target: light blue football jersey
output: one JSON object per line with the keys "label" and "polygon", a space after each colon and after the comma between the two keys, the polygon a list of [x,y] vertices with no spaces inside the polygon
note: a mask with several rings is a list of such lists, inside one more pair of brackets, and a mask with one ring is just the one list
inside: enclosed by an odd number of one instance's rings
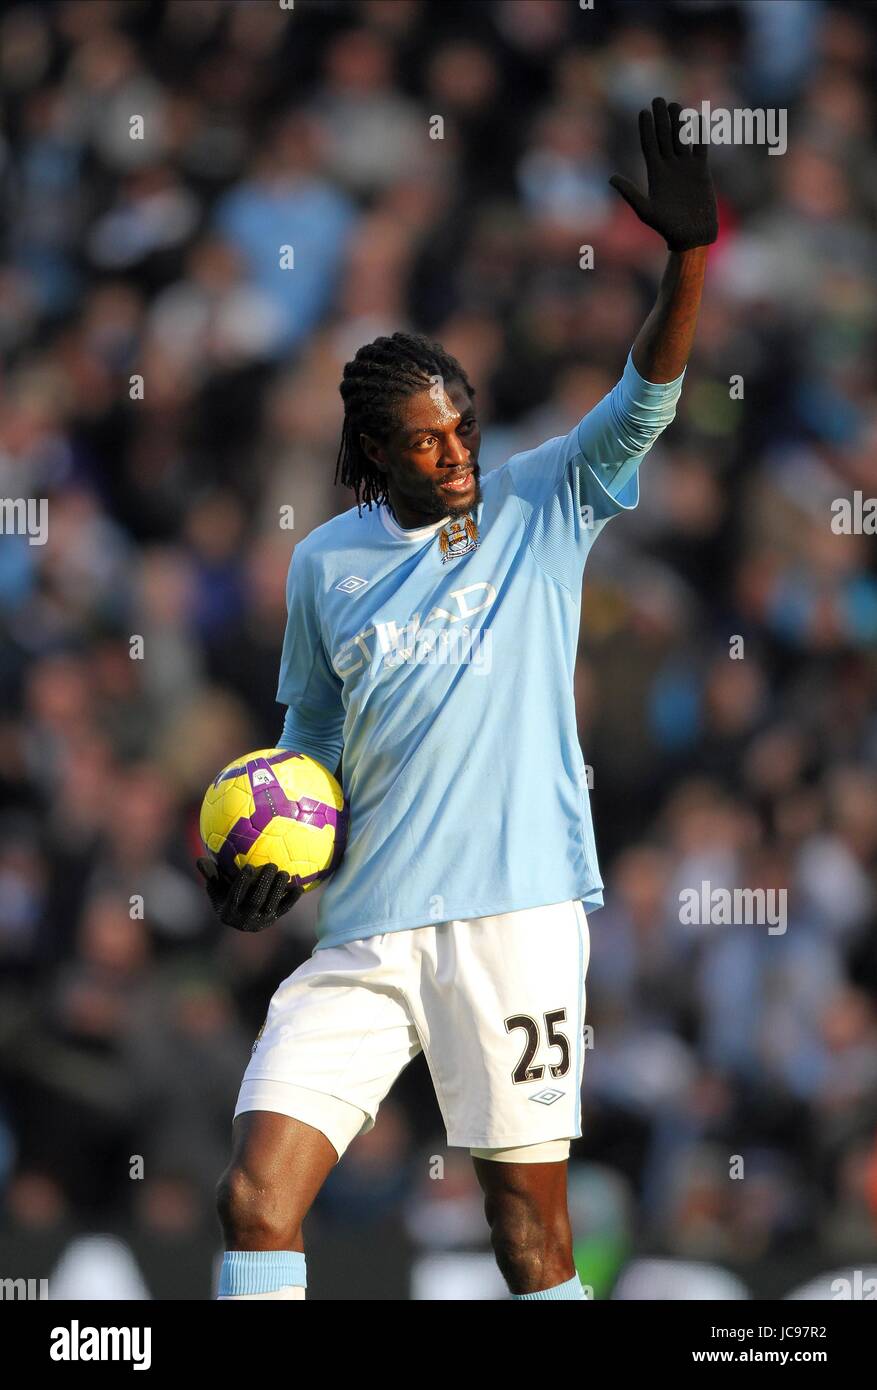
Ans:
{"label": "light blue football jersey", "polygon": [[667,386],[645,382],[629,358],[621,381],[571,432],[513,457],[482,477],[483,500],[469,516],[404,531],[386,507],[346,511],[315,530],[294,549],[287,585],[288,617],[277,698],[289,707],[280,746],[307,753],[334,772],[343,748],[343,785],[351,808],[345,858],[322,892],[317,928],[319,947],[451,919],[468,919],[576,899],[592,911],[603,898],[573,696],[583,569],[591,547],[608,519],[638,504],[638,464],[674,414],[684,374]]}

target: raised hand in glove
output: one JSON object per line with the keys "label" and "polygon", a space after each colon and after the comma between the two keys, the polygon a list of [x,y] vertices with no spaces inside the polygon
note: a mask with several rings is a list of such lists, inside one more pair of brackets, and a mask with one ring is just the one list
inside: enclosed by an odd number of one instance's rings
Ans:
{"label": "raised hand in glove", "polygon": [[270,863],[259,868],[246,866],[230,879],[221,874],[213,859],[203,857],[195,862],[204,879],[210,902],[222,923],[244,932],[259,932],[270,925],[289,910],[302,894],[303,889],[291,882],[289,874]]}
{"label": "raised hand in glove", "polygon": [[718,220],[715,196],[707,159],[707,147],[705,143],[687,144],[680,139],[680,107],[678,103],[667,104],[662,98],[655,98],[650,111],[643,109],[639,114],[639,131],[647,173],[648,194],[644,194],[631,181],[615,173],[609,181],[633,209],[640,220],[663,236],[671,251],[681,251],[714,242],[718,234]]}

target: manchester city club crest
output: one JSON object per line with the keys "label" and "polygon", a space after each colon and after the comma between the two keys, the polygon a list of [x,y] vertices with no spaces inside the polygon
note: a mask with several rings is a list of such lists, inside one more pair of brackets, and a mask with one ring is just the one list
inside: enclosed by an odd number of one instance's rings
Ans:
{"label": "manchester city club crest", "polygon": [[477,548],[479,543],[477,524],[470,514],[450,521],[439,531],[439,545],[442,563],[458,558]]}

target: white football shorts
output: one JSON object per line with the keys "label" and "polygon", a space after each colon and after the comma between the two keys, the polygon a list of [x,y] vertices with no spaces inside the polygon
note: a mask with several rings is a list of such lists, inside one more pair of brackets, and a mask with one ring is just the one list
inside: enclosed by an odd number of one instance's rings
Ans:
{"label": "white football shorts", "polygon": [[373,1127],[380,1104],[405,1066],[422,1050],[427,1061],[450,1144],[477,1150],[506,1150],[567,1140],[581,1135],[580,1096],[584,1058],[585,982],[589,958],[589,928],[582,902],[570,901],[496,916],[437,923],[319,949],[277,988],[247,1067],[235,1111],[268,1110],[290,1115],[324,1132],[340,1157],[353,1138]]}

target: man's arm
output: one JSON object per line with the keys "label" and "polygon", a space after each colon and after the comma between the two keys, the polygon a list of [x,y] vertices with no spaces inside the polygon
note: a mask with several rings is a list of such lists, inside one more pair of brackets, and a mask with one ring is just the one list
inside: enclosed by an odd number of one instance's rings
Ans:
{"label": "man's arm", "polygon": [[[317,751],[323,756],[318,756],[315,752],[308,748],[301,746],[301,741],[296,732],[295,712],[288,707],[280,739],[277,746],[305,752],[328,769],[333,761],[332,755],[327,759],[321,745]],[[342,747],[333,775],[338,784],[342,784],[342,771],[343,751]]]}
{"label": "man's arm", "polygon": [[655,98],[651,111],[640,111],[639,129],[649,188],[646,194],[619,174],[609,180],[641,220],[664,237],[670,253],[655,305],[633,345],[632,358],[635,368],[645,380],[658,385],[676,380],[685,368],[690,353],[703,285],[708,246],[718,235],[717,211],[705,143],[684,143],[681,137],[683,132],[679,106]]}
{"label": "man's arm", "polygon": [[645,321],[633,345],[632,352],[633,364],[642,377],[652,383],[661,384],[673,381],[679,377],[685,368],[691,351],[704,282],[707,253],[707,247],[703,246],[680,252],[671,252],[662,279],[655,305]]}
{"label": "man's arm", "polygon": [[[344,715],[339,682],[324,652],[317,619],[312,577],[295,549],[287,581],[288,614],[279,677],[278,700],[288,705],[282,734],[277,746],[304,752],[328,768],[337,762],[340,773]],[[227,880],[210,858],[200,858],[196,865],[204,878],[212,906],[223,923],[247,932],[261,931],[293,906],[303,891],[291,882],[289,874],[270,863],[257,870],[247,866]]]}

